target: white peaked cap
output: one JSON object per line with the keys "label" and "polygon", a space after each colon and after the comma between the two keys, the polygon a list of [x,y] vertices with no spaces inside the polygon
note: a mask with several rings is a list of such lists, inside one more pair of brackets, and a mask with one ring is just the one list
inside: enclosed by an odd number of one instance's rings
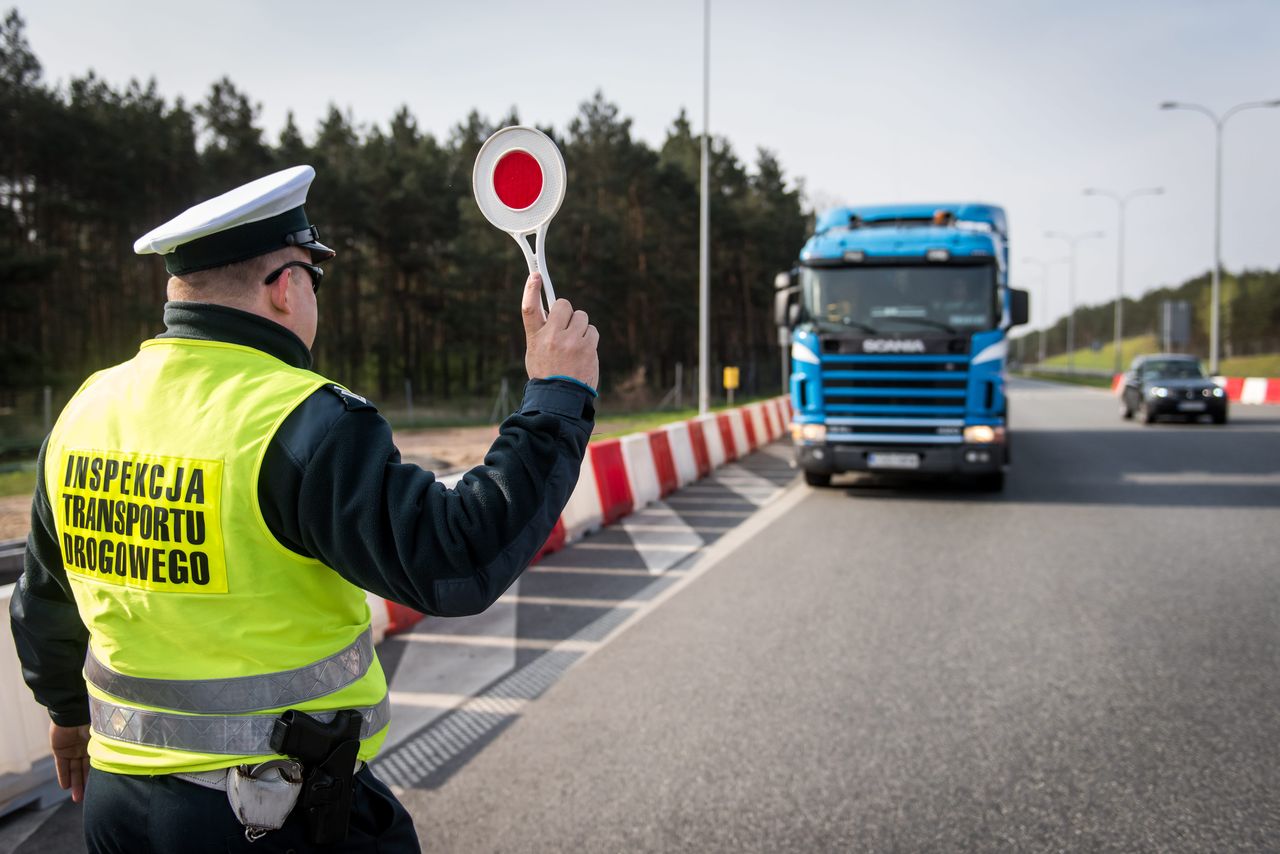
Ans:
{"label": "white peaked cap", "polygon": [[307,221],[303,206],[316,171],[309,165],[299,165],[257,179],[192,207],[141,237],[134,244],[135,253],[164,255],[169,273],[178,274],[239,262],[290,245],[308,249],[322,261],[332,257],[334,252],[318,242],[318,231]]}

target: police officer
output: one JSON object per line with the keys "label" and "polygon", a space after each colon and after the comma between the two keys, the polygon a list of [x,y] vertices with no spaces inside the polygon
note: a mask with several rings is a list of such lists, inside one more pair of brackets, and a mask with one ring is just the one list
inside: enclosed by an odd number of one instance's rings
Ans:
{"label": "police officer", "polygon": [[365,590],[433,615],[458,616],[483,612],[518,578],[550,533],[576,482],[594,418],[598,331],[563,299],[542,311],[539,276],[528,278],[522,304],[530,379],[519,410],[504,422],[486,458],[451,490],[400,458],[387,423],[369,401],[310,370],[323,263],[333,257],[303,210],[314,170],[299,165],[195,206],[137,241],[135,251],[163,255],[170,278],[162,334],[143,343],[135,358],[90,376],[68,404],[41,450],[24,573],[12,599],[11,621],[26,681],[52,718],[50,738],[60,785],[85,803],[85,836],[91,851],[418,850],[412,818],[367,766],[385,737],[390,716],[386,680],[372,645]]}

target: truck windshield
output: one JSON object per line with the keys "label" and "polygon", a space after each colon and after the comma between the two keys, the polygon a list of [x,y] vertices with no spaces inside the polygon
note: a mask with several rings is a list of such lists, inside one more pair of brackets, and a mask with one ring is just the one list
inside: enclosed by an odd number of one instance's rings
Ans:
{"label": "truck windshield", "polygon": [[910,329],[939,329],[955,333],[991,329],[997,325],[995,265],[925,265],[801,268],[801,279],[806,307],[812,319],[825,324],[838,324],[863,331],[885,332]]}

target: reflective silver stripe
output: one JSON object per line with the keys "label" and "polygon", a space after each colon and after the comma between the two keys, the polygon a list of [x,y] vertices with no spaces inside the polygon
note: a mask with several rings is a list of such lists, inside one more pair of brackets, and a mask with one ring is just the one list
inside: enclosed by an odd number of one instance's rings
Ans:
{"label": "reflective silver stripe", "polygon": [[[252,756],[274,754],[269,743],[272,726],[278,715],[221,716],[217,715],[194,716],[151,711],[113,704],[90,695],[91,722],[94,731],[112,739],[158,747],[204,753]],[[390,722],[390,701],[388,694],[375,706],[356,709],[363,716],[360,738],[366,738],[378,732]],[[324,723],[329,721],[335,716],[335,711],[307,713]]]}
{"label": "reflective silver stripe", "polygon": [[178,680],[137,677],[118,673],[96,659],[90,649],[85,660],[85,674],[88,682],[102,691],[127,702],[198,714],[238,714],[292,706],[330,694],[353,683],[366,674],[373,660],[374,655],[371,629],[367,628],[352,644],[327,658],[296,669],[260,675],[220,679]]}

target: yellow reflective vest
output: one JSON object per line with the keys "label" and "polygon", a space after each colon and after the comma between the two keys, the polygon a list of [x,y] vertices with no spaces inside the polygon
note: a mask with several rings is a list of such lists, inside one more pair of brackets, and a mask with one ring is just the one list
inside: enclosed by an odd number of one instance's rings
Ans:
{"label": "yellow reflective vest", "polygon": [[44,475],[68,578],[91,641],[86,667],[93,726],[91,765],[115,773],[150,774],[208,770],[271,758],[268,739],[272,720],[290,707],[324,718],[324,711],[356,708],[365,716],[360,759],[371,759],[385,737],[389,713],[386,680],[369,638],[370,614],[364,593],[317,560],[300,556],[278,542],[267,527],[258,500],[258,479],[266,448],[287,415],[328,380],[251,348],[228,343],[172,338],[146,341],[134,359],[91,376],[64,410],[49,439]]}

